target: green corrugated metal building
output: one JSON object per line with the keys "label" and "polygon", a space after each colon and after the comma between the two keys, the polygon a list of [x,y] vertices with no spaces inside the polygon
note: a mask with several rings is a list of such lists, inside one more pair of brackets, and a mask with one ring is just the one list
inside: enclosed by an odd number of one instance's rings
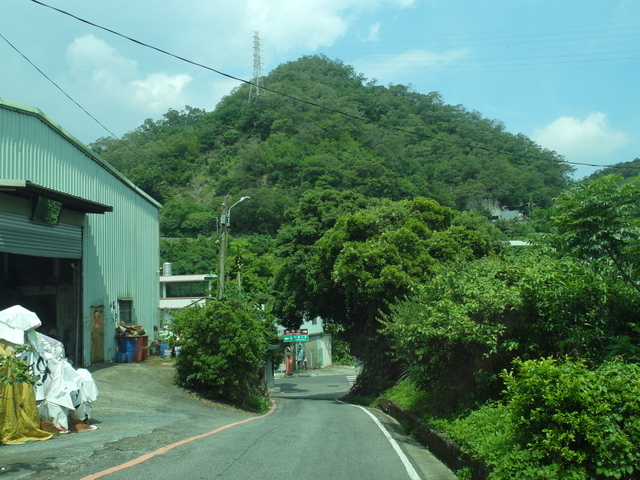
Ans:
{"label": "green corrugated metal building", "polygon": [[115,331],[120,322],[142,326],[151,336],[158,323],[159,225],[159,204],[93,152],[37,109],[0,99],[0,309],[19,304],[37,313],[43,324],[38,330],[65,343],[66,355],[79,367],[115,359],[117,347]]}

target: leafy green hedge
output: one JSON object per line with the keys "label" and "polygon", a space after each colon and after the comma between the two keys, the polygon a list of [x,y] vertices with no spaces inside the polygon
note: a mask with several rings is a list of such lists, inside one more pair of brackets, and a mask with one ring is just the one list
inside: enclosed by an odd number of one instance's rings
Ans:
{"label": "leafy green hedge", "polygon": [[268,324],[260,320],[257,311],[239,298],[229,297],[219,301],[209,301],[205,307],[190,307],[180,312],[173,320],[173,328],[181,344],[181,354],[176,360],[176,375],[178,383],[183,386],[199,392],[207,397],[224,401],[254,410],[263,410],[267,403],[266,389],[260,375],[267,353]]}
{"label": "leafy green hedge", "polygon": [[440,425],[469,452],[486,462],[492,468],[489,480],[503,480],[516,478],[526,480],[569,479],[640,479],[640,366],[619,361],[610,361],[591,371],[583,362],[559,361],[549,358],[518,362],[513,373],[505,375],[505,402],[488,404],[465,417],[450,423]]}

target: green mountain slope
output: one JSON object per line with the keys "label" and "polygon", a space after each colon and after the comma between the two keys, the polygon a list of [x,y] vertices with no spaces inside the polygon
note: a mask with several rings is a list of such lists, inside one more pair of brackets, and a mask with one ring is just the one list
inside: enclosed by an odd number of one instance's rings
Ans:
{"label": "green mountain slope", "polygon": [[308,56],[279,66],[263,79],[266,90],[249,102],[249,85],[242,85],[222,100],[212,113],[188,106],[183,112],[169,111],[158,121],[148,120],[121,141],[104,137],[91,146],[144,190],[165,204],[161,227],[165,236],[192,236],[214,232],[222,194],[249,195],[253,200],[234,212],[234,230],[239,233],[275,233],[282,222],[284,212],[307,190],[317,188],[348,190],[370,197],[383,197],[395,200],[425,196],[459,210],[476,208],[487,199],[502,205],[516,205],[529,202],[544,207],[569,183],[571,168],[552,152],[544,150],[522,134],[509,134],[501,123],[459,106],[446,105],[438,93],[420,94],[403,85],[380,86],[366,80],[351,67],[322,56]]}
{"label": "green mountain slope", "polygon": [[592,180],[604,177],[605,176],[614,174],[623,177],[624,179],[628,179],[636,177],[640,174],[640,158],[637,158],[629,162],[623,162],[609,166],[595,172],[588,177],[587,180]]}

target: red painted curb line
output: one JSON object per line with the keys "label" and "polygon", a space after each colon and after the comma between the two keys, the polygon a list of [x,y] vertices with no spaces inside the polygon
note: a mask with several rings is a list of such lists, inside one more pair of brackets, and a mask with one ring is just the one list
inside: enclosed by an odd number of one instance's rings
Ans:
{"label": "red painted curb line", "polygon": [[100,472],[83,477],[81,480],[94,480],[109,474],[117,472],[142,463],[156,456],[161,455],[176,447],[198,440],[225,430],[248,422],[266,417],[274,412],[277,406],[275,401],[271,400],[272,404],[268,412],[263,415],[249,418],[241,421],[225,425],[207,433],[184,439],[160,448],[155,451],[141,456],[137,458],[114,467],[104,470]]}

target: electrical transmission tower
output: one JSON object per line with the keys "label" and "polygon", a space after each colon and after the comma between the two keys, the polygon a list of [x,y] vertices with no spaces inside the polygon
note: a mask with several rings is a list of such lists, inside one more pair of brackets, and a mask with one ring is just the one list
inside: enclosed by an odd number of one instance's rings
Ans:
{"label": "electrical transmission tower", "polygon": [[253,76],[251,82],[249,96],[249,102],[260,95],[260,90],[262,89],[263,85],[261,62],[260,41],[259,32],[255,31],[254,34],[254,47],[253,70]]}

